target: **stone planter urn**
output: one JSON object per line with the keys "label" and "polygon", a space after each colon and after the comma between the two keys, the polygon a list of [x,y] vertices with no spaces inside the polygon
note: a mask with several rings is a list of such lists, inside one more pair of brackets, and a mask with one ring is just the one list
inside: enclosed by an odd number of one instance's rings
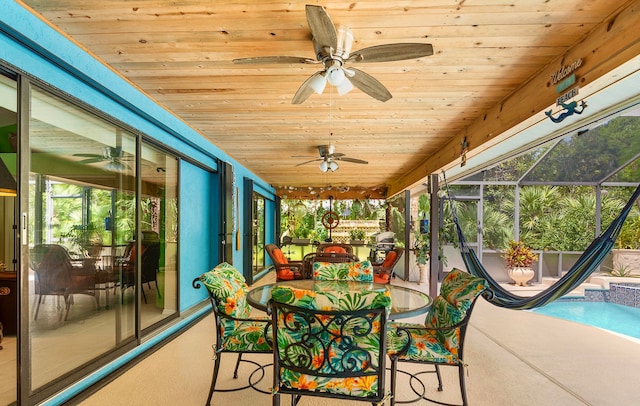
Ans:
{"label": "stone planter urn", "polygon": [[613,270],[623,270],[636,273],[640,270],[640,250],[634,249],[612,249],[611,251],[613,266]]}
{"label": "stone planter urn", "polygon": [[526,267],[515,267],[508,269],[508,274],[510,278],[514,280],[516,285],[522,286],[526,286],[527,282],[532,279],[534,275],[534,271],[530,268]]}
{"label": "stone planter urn", "polygon": [[419,272],[419,278],[417,284],[419,285],[422,283],[428,284],[429,282],[429,276],[430,266],[428,262],[426,263],[428,264],[421,265],[423,264],[418,264]]}

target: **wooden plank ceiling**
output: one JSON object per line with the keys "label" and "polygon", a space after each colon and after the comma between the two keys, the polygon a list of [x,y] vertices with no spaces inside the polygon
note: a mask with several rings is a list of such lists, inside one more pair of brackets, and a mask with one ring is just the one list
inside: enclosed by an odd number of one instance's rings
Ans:
{"label": "wooden plank ceiling", "polygon": [[[528,0],[506,1],[453,0],[321,2],[334,23],[349,26],[354,34],[353,50],[386,43],[432,43],[434,55],[400,62],[360,63],[357,67],[381,81],[394,97],[386,102],[377,101],[357,89],[341,97],[329,84],[322,95],[313,94],[301,105],[290,104],[297,89],[321,65],[297,64],[238,65],[231,62],[235,58],[281,55],[315,58],[303,1],[233,0],[114,0],[92,1],[62,0],[24,0],[25,4],[182,119],[216,145],[290,198],[311,188],[341,190],[376,196],[394,185],[392,193],[416,183],[415,168],[422,168],[447,145],[459,144],[460,134],[520,87],[626,5],[627,0]],[[318,145],[333,144],[337,152],[369,162],[365,165],[341,161],[338,171],[322,173],[317,162],[295,166],[318,156]]]}

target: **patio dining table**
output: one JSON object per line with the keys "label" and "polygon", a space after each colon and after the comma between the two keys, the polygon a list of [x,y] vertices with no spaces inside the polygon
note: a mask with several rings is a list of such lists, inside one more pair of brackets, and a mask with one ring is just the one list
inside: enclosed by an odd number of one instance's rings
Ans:
{"label": "patio dining table", "polygon": [[255,287],[249,291],[247,298],[248,303],[253,307],[266,312],[268,303],[271,298],[271,291],[276,286],[287,286],[300,289],[320,291],[330,290],[337,291],[341,290],[350,291],[389,291],[391,298],[391,305],[389,319],[398,319],[416,316],[428,312],[434,300],[426,293],[413,289],[407,287],[389,284],[378,284],[370,282],[342,281],[306,280],[279,281],[278,282]]}

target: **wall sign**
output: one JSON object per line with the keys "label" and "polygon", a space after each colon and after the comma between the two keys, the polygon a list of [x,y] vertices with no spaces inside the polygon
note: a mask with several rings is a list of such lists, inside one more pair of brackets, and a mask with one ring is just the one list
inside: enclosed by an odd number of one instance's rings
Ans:
{"label": "wall sign", "polygon": [[556,85],[560,81],[571,74],[581,66],[583,62],[582,58],[580,58],[569,65],[565,65],[551,75],[551,81],[552,85]]}
{"label": "wall sign", "polygon": [[553,122],[557,123],[561,122],[568,117],[574,114],[581,114],[587,106],[586,102],[582,100],[579,106],[577,101],[569,101],[579,95],[579,86],[573,86],[576,82],[576,76],[575,71],[582,66],[584,60],[580,58],[570,64],[562,66],[559,70],[555,71],[551,76],[551,84],[555,85],[556,93],[561,94],[556,100],[556,106],[562,107],[557,116],[553,116],[553,109],[544,112]]}

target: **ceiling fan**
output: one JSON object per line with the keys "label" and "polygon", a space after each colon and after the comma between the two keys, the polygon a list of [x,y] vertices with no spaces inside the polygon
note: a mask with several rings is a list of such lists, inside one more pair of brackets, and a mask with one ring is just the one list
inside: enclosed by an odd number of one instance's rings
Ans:
{"label": "ceiling fan", "polygon": [[83,160],[78,161],[78,163],[87,164],[101,162],[107,162],[105,168],[109,170],[116,170],[118,171],[126,169],[130,169],[130,167],[121,161],[128,158],[123,155],[122,147],[113,147],[105,146],[102,154],[86,154],[82,153],[74,154],[74,156],[83,157],[88,158]]}
{"label": "ceiling fan", "polygon": [[365,48],[352,52],[353,34],[349,28],[340,25],[336,27],[322,6],[306,5],[306,15],[308,24],[311,30],[316,59],[290,56],[272,56],[234,59],[233,63],[242,64],[284,63],[323,64],[324,69],[315,73],[304,82],[297,91],[292,101],[293,104],[301,104],[314,92],[322,94],[327,82],[336,87],[340,95],[348,93],[354,86],[376,99],[384,102],[391,99],[392,95],[383,84],[368,74],[355,68],[344,68],[345,63],[398,61],[418,58],[433,55],[433,48],[431,44],[413,43],[396,43],[379,45]]}
{"label": "ceiling fan", "polygon": [[[362,164],[368,164],[368,162],[360,159],[346,157],[345,154],[334,152],[336,148],[332,145],[320,145],[318,148],[320,156],[314,159],[300,163],[294,166],[299,166],[314,162],[320,162],[319,168],[323,172],[329,171],[333,172],[339,168],[337,161],[341,161]],[[304,156],[293,156],[296,157],[306,158]]]}

